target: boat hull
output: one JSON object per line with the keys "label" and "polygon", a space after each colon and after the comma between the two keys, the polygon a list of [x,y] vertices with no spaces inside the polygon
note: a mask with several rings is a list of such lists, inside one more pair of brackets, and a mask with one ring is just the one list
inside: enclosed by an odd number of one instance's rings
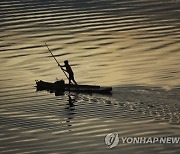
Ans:
{"label": "boat hull", "polygon": [[111,93],[112,89],[112,87],[104,87],[93,85],[78,85],[78,86],[70,84],[71,85],[67,84],[64,84],[64,81],[63,80],[57,81],[53,83],[49,82],[47,82],[40,80],[41,81],[36,80],[36,85],[37,91],[46,90],[52,92],[60,92],[69,91],[81,93],[83,92],[84,93],[102,93],[106,94],[107,93]]}

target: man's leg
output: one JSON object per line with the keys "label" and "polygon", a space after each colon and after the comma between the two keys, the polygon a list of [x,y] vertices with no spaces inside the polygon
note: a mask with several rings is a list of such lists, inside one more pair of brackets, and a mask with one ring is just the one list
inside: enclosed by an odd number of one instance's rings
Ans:
{"label": "man's leg", "polygon": [[69,77],[69,86],[71,83],[71,79]]}
{"label": "man's leg", "polygon": [[69,75],[69,79],[68,90],[70,91],[71,78]]}
{"label": "man's leg", "polygon": [[75,84],[77,87],[78,85],[74,78],[74,74],[73,76],[72,74],[71,79]]}
{"label": "man's leg", "polygon": [[76,85],[76,89],[79,90],[78,84],[77,83],[74,78],[74,74],[73,76],[72,74],[71,79],[74,83]]}
{"label": "man's leg", "polygon": [[76,86],[78,86],[77,82],[73,79],[72,81],[74,82]]}

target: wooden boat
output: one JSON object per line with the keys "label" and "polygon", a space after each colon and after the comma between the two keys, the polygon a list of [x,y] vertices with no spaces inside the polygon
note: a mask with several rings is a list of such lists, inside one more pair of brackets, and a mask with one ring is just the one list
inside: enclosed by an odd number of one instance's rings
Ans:
{"label": "wooden boat", "polygon": [[64,80],[60,80],[53,83],[49,82],[47,82],[40,80],[41,81],[37,80],[36,81],[36,85],[37,91],[46,90],[52,92],[57,92],[64,93],[66,91],[71,91],[81,93],[79,92],[90,93],[100,93],[104,94],[111,93],[112,89],[112,87],[103,87],[92,85],[79,85],[77,86],[72,84],[68,85],[70,84],[65,84]]}

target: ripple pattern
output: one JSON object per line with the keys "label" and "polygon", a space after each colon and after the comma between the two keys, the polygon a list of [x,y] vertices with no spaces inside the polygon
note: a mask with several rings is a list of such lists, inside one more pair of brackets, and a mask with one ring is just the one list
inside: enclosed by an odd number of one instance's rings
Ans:
{"label": "ripple pattern", "polygon": [[[163,1],[147,0],[119,1],[115,0],[105,1],[107,0],[96,1],[92,0],[84,1],[79,0],[53,1],[48,0],[44,1],[39,0],[15,1],[10,2],[4,1],[0,1],[1,17],[0,30],[1,50],[1,62],[4,68],[14,75],[17,67],[24,72],[29,73],[33,80],[43,76],[46,79],[56,78],[58,69],[45,48],[44,42],[48,43],[53,52],[61,63],[65,59],[69,59],[75,70],[76,76],[81,83],[97,83],[105,85],[120,85],[129,83],[136,84],[154,85],[166,88],[170,88],[179,85],[179,38],[179,20],[179,11],[180,9],[179,0],[167,0]],[[64,78],[62,72],[59,78]]]}
{"label": "ripple pattern", "polygon": [[[155,145],[120,144],[116,147],[112,149],[107,148],[104,141],[104,137],[109,133],[118,132],[119,136],[143,136],[150,137],[173,136],[171,137],[179,136],[180,110],[179,104],[180,66],[180,18],[179,14],[180,10],[180,0],[85,0],[13,0],[9,1],[1,0],[0,5],[0,106],[0,153],[103,153],[180,153],[179,144],[165,145],[153,144]],[[57,78],[65,78],[63,73],[59,70],[44,44],[46,42],[60,63],[67,59],[69,60],[74,70],[77,81],[81,84],[94,84],[115,86],[112,96],[100,95],[73,94],[56,97],[52,94],[45,92],[35,93],[34,80],[39,79],[49,81],[53,81]]]}
{"label": "ripple pattern", "polygon": [[[50,153],[86,153],[88,150],[90,153],[103,152],[109,152],[104,142],[105,135],[112,132],[118,132],[120,136],[143,136],[148,137],[178,136],[179,132],[180,115],[179,114],[180,107],[177,103],[178,99],[174,99],[172,94],[176,94],[173,91],[166,93],[166,98],[163,98],[163,91],[156,89],[146,89],[142,87],[130,88],[118,88],[112,97],[99,95],[77,94],[66,94],[63,96],[56,97],[52,94],[47,95],[46,92],[33,93],[33,89],[24,91],[23,95],[19,99],[19,94],[22,90],[11,92],[11,97],[7,99],[5,93],[0,102],[1,107],[0,112],[0,132],[1,153]],[[160,150],[158,145],[153,146],[153,150],[150,146],[128,145],[120,144],[119,146],[111,151],[116,152],[130,152],[131,148],[137,151],[149,152],[172,151],[166,146]],[[178,153],[179,149],[175,144],[170,146]],[[154,98],[151,103],[147,98],[151,94]],[[167,99],[172,101],[174,105],[163,102]],[[128,94],[128,98],[123,92]],[[175,92],[179,92],[178,88]],[[119,96],[119,91],[122,94]],[[30,89],[28,86],[26,89]]]}

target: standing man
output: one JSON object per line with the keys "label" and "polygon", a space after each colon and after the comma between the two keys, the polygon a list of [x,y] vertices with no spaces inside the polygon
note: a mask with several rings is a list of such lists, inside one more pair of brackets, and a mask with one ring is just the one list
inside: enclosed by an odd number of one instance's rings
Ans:
{"label": "standing man", "polygon": [[[62,70],[66,71],[69,75],[69,84],[71,83],[71,79],[75,84],[77,87],[78,85],[74,78],[74,74],[70,65],[69,64],[68,60],[65,60],[64,63],[66,65],[58,65],[60,66]],[[67,69],[62,68],[64,67]]]}

